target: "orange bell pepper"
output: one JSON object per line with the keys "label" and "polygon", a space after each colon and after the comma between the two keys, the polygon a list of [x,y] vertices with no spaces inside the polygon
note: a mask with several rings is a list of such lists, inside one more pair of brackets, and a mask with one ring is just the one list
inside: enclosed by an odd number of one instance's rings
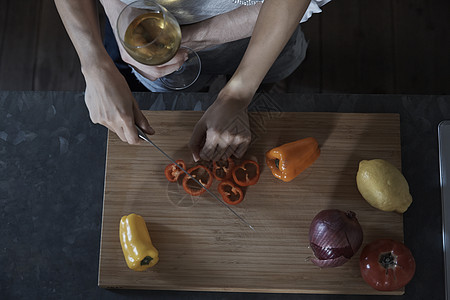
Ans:
{"label": "orange bell pepper", "polygon": [[287,182],[292,180],[302,172],[314,163],[321,153],[316,139],[312,137],[308,137],[303,139],[285,144],[266,152],[266,163],[271,170],[273,175],[277,178]]}

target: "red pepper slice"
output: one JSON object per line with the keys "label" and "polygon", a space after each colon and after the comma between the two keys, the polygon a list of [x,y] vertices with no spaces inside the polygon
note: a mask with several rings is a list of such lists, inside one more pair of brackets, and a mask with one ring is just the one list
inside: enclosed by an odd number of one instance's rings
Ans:
{"label": "red pepper slice", "polygon": [[260,169],[258,163],[254,161],[250,160],[246,160],[240,165],[234,168],[232,174],[235,183],[241,186],[248,186],[256,184],[258,182],[260,175]]}
{"label": "red pepper slice", "polygon": [[213,164],[213,170],[212,172],[215,179],[220,181],[223,180],[230,179],[232,175],[232,172],[234,168],[235,164],[233,160],[234,159],[229,158],[225,161],[214,161]]}
{"label": "red pepper slice", "polygon": [[[210,188],[213,182],[213,175],[209,169],[202,165],[198,165],[186,171],[201,183],[207,188]],[[202,194],[206,191],[191,178],[189,176],[185,176],[182,183],[184,190],[189,194],[193,196],[198,196]]]}
{"label": "red pepper slice", "polygon": [[[180,176],[184,174],[184,172],[174,164],[173,163],[168,165],[167,165],[164,172],[167,179],[171,182],[176,182]],[[184,161],[182,160],[176,160],[176,163],[182,167],[184,169],[186,169],[186,165]]]}
{"label": "red pepper slice", "polygon": [[228,204],[233,205],[235,205],[243,201],[244,195],[242,189],[234,184],[233,182],[228,180],[225,180],[220,182],[218,186],[218,190],[221,195],[223,200]]}

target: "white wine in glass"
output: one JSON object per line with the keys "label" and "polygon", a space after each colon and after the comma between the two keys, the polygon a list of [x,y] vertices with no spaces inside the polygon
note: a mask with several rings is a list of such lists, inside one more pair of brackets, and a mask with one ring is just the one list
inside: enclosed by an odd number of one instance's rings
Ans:
{"label": "white wine in glass", "polygon": [[[153,1],[147,0],[140,0],[131,3],[125,7],[119,15],[117,22],[117,33],[124,48],[131,57],[142,64],[154,66],[164,64],[173,58],[180,47],[181,39],[181,30],[177,21],[173,15],[163,7]],[[160,79],[163,84],[170,89],[183,89],[193,84],[199,76],[201,67],[200,59],[196,53],[187,47],[181,47],[187,50],[188,54],[188,59],[179,70]]]}
{"label": "white wine in glass", "polygon": [[132,57],[141,63],[148,65],[158,65],[163,64],[173,58],[180,46],[181,38],[181,30],[177,23],[169,22],[165,22],[164,19],[163,13],[153,12],[155,13],[146,13],[135,18],[128,27],[125,33],[124,40],[124,46],[128,51]]}

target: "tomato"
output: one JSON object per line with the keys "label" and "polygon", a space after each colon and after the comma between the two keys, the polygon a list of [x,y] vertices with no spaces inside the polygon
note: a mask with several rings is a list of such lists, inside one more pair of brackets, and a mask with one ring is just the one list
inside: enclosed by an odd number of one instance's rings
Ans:
{"label": "tomato", "polygon": [[400,289],[408,283],[412,278],[415,272],[415,261],[411,252],[403,243],[388,239],[379,239],[365,246],[361,253],[360,260],[360,269],[363,279],[376,290],[385,291],[391,291]]}

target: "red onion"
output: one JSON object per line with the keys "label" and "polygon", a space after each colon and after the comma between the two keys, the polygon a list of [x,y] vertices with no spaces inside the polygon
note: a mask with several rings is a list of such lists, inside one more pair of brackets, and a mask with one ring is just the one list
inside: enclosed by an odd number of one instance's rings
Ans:
{"label": "red onion", "polygon": [[310,260],[316,265],[320,267],[335,267],[343,265],[346,262],[356,253],[362,244],[363,236],[363,232],[354,212],[350,211],[345,212],[336,209],[324,210],[318,213],[311,222],[309,234],[310,245],[316,257]]}

